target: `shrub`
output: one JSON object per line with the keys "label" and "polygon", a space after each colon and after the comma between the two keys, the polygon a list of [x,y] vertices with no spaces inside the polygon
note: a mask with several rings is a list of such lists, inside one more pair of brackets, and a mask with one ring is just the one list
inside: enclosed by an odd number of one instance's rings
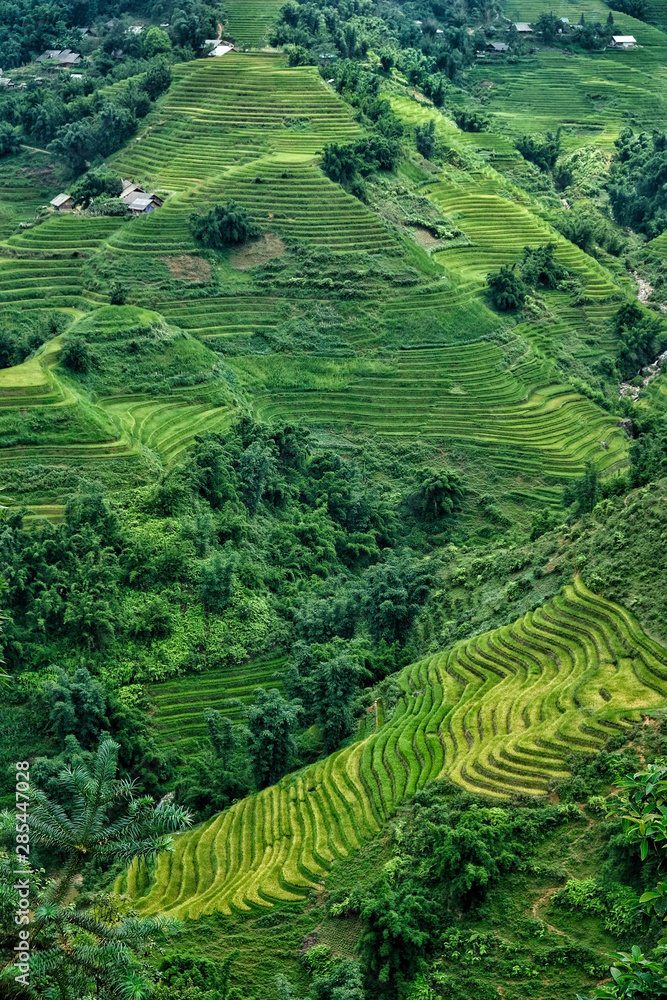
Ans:
{"label": "shrub", "polygon": [[455,121],[458,127],[465,132],[474,133],[485,131],[489,126],[489,120],[483,115],[478,112],[461,110],[463,111],[455,111],[453,115]]}
{"label": "shrub", "polygon": [[534,163],[543,171],[551,171],[555,167],[556,161],[562,150],[561,137],[561,129],[555,133],[547,131],[544,137],[523,135],[515,144],[517,149],[524,158]]}
{"label": "shrub", "polygon": [[429,159],[434,155],[436,147],[435,126],[435,120],[431,119],[421,125],[417,126],[415,133],[415,138],[417,150],[424,158]]}
{"label": "shrub", "polygon": [[526,300],[527,289],[521,278],[516,272],[515,268],[506,265],[501,267],[500,271],[489,274],[487,280],[491,300],[494,306],[501,311],[511,311],[522,308]]}
{"label": "shrub", "polygon": [[17,130],[11,126],[8,122],[0,122],[0,156],[7,155],[16,152],[20,149],[21,145]]}
{"label": "shrub", "polygon": [[60,357],[61,363],[74,372],[80,374],[84,374],[88,372],[92,365],[92,358],[87,344],[82,338],[74,337],[66,342],[61,351]]}
{"label": "shrub", "polygon": [[205,246],[220,249],[240,244],[257,237],[261,234],[261,229],[252,219],[248,211],[231,199],[223,205],[217,205],[205,215],[191,214],[191,227],[194,237]]}

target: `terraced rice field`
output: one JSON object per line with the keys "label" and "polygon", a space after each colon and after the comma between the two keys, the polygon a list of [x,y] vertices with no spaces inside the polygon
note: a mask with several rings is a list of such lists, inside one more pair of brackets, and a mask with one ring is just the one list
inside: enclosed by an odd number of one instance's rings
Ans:
{"label": "terraced rice field", "polygon": [[[206,736],[207,730],[203,715],[204,709],[213,709],[233,718],[239,718],[241,711],[241,706],[251,702],[257,687],[282,689],[282,672],[285,662],[285,656],[211,671],[198,675],[153,685],[149,689],[149,697],[155,708],[154,720],[160,741],[184,752]],[[229,705],[231,699],[236,700],[241,705]]]}
{"label": "terraced rice field", "polygon": [[[485,80],[489,101],[485,110],[493,115],[496,126],[511,137],[553,129],[562,124],[573,127],[573,134],[565,138],[569,145],[580,145],[587,141],[586,137],[595,134],[595,144],[610,146],[620,130],[630,124],[644,128],[661,128],[667,112],[661,69],[667,57],[667,39],[664,34],[644,22],[614,11],[616,33],[633,35],[639,43],[638,48],[614,51],[607,49],[595,54],[562,53],[552,49],[540,49],[531,57],[523,57],[520,74],[504,60],[484,59],[473,67],[469,75],[472,82]],[[520,19],[534,21],[545,8],[536,0],[515,0],[506,16],[514,17],[520,9]],[[553,6],[553,12],[577,20],[587,4],[578,7],[562,2]],[[609,9],[605,3],[593,3],[586,17],[605,21]]]}
{"label": "terraced rice field", "polygon": [[110,161],[110,165],[124,175],[148,178],[159,187],[171,190],[184,190],[231,167],[273,152],[295,155],[302,158],[312,157],[329,141],[346,141],[362,134],[349,108],[321,79],[315,67],[288,68],[283,57],[231,53],[225,58],[195,61],[175,68],[176,81],[162,107],[148,116],[146,130]]}
{"label": "terraced rice field", "polygon": [[128,890],[142,914],[164,912],[174,916],[195,918],[204,913],[246,911],[301,897],[325,876],[336,858],[345,857],[375,835],[403,801],[428,782],[446,775],[462,787],[501,799],[516,793],[545,794],[550,780],[567,775],[566,757],[571,751],[596,752],[612,733],[623,731],[646,710],[662,705],[667,691],[667,650],[649,638],[628,611],[587,591],[578,579],[548,603],[510,625],[457,644],[403,670],[398,677],[403,696],[385,722],[380,704],[376,729],[329,758],[289,776],[176,839],[174,852],[161,855],[153,879],[135,863],[116,886]]}
{"label": "terraced rice field", "polygon": [[266,44],[268,30],[275,21],[279,12],[283,5],[283,0],[226,0],[225,7],[227,18],[225,25],[225,36],[233,39],[238,47],[260,48]]}
{"label": "terraced rice field", "polygon": [[194,441],[196,435],[209,431],[221,431],[228,427],[234,416],[234,409],[211,402],[194,402],[187,398],[192,395],[192,390],[177,390],[168,396],[131,395],[106,397],[101,404],[108,415],[112,417],[121,431],[121,436],[135,447],[140,446],[157,453],[165,464],[172,464]]}
{"label": "terraced rice field", "polygon": [[504,367],[502,350],[493,343],[481,342],[450,347],[397,351],[386,374],[365,377],[352,382],[344,391],[276,393],[258,400],[259,413],[266,418],[297,413],[310,424],[359,429],[393,437],[411,435],[439,439],[446,446],[461,440],[492,451],[496,462],[513,475],[549,481],[582,474],[585,461],[596,460],[601,469],[610,469],[625,459],[626,441],[615,420],[567,387],[548,383],[538,359],[530,353],[510,369]]}
{"label": "terraced rice field", "polygon": [[197,246],[190,233],[189,218],[192,213],[212,204],[222,203],[231,198],[242,204],[266,231],[340,252],[379,250],[397,247],[397,241],[375,214],[329,179],[316,166],[282,156],[263,158],[227,172],[172,198],[160,211],[136,220],[113,235],[109,241],[111,248],[124,252],[160,254],[179,254],[196,251]]}

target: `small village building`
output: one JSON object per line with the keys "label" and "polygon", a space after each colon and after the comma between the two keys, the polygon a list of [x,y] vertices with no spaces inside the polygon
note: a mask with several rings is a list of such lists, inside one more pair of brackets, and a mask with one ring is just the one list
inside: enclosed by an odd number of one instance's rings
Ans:
{"label": "small village building", "polygon": [[520,34],[532,33],[533,30],[530,24],[525,22],[517,22],[513,24],[515,28]]}
{"label": "small village building", "polygon": [[130,34],[139,35],[143,30],[143,25],[132,25],[127,28],[126,34]]}
{"label": "small village building", "polygon": [[223,56],[234,49],[233,43],[216,39],[209,39],[204,42],[205,45],[213,45],[213,49],[209,53],[209,57],[216,57]]}
{"label": "small village building", "polygon": [[57,211],[68,211],[73,209],[74,205],[74,199],[66,193],[61,193],[51,200],[50,205]]}
{"label": "small village building", "polygon": [[63,68],[68,68],[78,63],[81,59],[81,55],[68,49],[60,50],[55,50],[51,49],[46,51],[37,58],[36,62],[51,63]]}
{"label": "small village building", "polygon": [[8,87],[12,87],[15,85],[10,78],[0,76],[0,86]]}
{"label": "small village building", "polygon": [[52,61],[56,59],[59,55],[61,50],[49,49],[36,58],[36,62],[43,62]]}
{"label": "small village building", "polygon": [[63,50],[60,54],[56,61],[59,67],[65,68],[69,68],[82,60],[80,53],[77,53],[70,50]]}
{"label": "small village building", "polygon": [[610,43],[610,47],[619,48],[630,48],[637,44],[634,36],[613,35]]}
{"label": "small village building", "polygon": [[122,180],[123,188],[119,196],[121,200],[125,201],[129,204],[130,203],[125,200],[129,198],[131,200],[139,194],[144,194],[143,189],[140,185],[136,184],[129,180]]}
{"label": "small village building", "polygon": [[131,213],[136,215],[147,214],[162,206],[163,200],[152,193],[141,193],[134,196],[130,196],[131,200],[123,199],[127,205]]}
{"label": "small village building", "polygon": [[486,47],[486,51],[493,53],[506,53],[509,49],[509,45],[505,43],[499,42],[490,42]]}

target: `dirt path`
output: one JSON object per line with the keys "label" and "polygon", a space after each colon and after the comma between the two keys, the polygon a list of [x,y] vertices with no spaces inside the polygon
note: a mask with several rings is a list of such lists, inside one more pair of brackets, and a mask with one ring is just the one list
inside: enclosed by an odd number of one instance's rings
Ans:
{"label": "dirt path", "polygon": [[[551,898],[560,887],[555,886],[547,889],[534,903],[532,909],[532,915],[534,920],[540,920],[539,912],[542,907],[550,902]],[[544,922],[549,931],[560,936],[565,936],[564,932],[549,923],[545,920]]]}

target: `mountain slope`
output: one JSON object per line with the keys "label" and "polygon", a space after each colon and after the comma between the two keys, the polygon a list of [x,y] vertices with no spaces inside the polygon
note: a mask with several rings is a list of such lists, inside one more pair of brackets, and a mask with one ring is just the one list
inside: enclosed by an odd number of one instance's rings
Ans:
{"label": "mountain slope", "polygon": [[151,885],[146,871],[134,865],[116,887],[130,892],[142,913],[164,912],[183,917],[197,917],[203,913],[244,911],[299,897],[325,875],[336,858],[344,857],[378,833],[400,803],[429,781],[446,776],[465,788],[502,799],[514,793],[545,794],[550,780],[567,775],[567,755],[573,751],[596,752],[611,734],[624,731],[643,711],[663,704],[667,689],[667,650],[648,638],[634,618],[622,608],[590,593],[578,579],[550,602],[509,626],[484,634],[406,668],[396,677],[401,696],[383,724],[386,703],[379,699],[365,723],[371,733],[329,757],[244,800],[195,829],[177,838],[175,852],[161,855]]}

